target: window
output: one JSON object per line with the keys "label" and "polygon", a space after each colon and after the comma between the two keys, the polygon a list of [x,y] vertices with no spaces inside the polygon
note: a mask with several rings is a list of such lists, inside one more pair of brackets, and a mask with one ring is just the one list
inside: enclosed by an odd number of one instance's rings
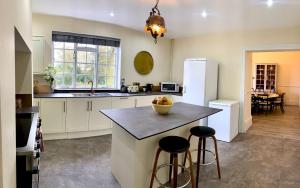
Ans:
{"label": "window", "polygon": [[[112,45],[107,45],[107,41],[103,45],[99,44],[93,44],[98,43],[92,40],[86,41],[82,40],[82,35],[79,41],[77,37],[75,40],[80,42],[74,42],[68,38],[65,37],[67,35],[63,32],[65,38],[57,40],[62,35],[53,35],[53,64],[57,71],[56,78],[56,88],[65,88],[63,89],[72,88],[89,88],[88,82],[91,80],[94,82],[94,87],[100,89],[119,89],[120,74],[119,67],[120,69],[119,46],[114,43],[109,43]],[[67,37],[74,37],[74,35],[69,35],[68,33]],[[84,34],[84,39],[92,39],[85,36]]]}

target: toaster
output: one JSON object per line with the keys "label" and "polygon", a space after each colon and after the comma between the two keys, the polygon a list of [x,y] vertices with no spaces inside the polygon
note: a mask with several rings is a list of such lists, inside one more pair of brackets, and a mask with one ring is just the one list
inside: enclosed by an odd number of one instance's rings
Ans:
{"label": "toaster", "polygon": [[139,86],[137,85],[131,85],[127,87],[128,93],[135,93],[139,92]]}

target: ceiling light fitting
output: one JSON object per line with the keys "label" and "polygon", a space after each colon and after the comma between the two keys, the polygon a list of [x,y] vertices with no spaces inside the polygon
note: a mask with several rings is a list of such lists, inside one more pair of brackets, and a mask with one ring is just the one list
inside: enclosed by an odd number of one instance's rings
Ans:
{"label": "ceiling light fitting", "polygon": [[144,28],[146,32],[151,34],[154,39],[155,43],[157,43],[157,38],[160,37],[164,37],[166,30],[164,18],[160,16],[160,12],[158,8],[158,6],[159,0],[157,0],[155,5],[150,13],[150,15],[146,21],[146,23],[145,28]]}

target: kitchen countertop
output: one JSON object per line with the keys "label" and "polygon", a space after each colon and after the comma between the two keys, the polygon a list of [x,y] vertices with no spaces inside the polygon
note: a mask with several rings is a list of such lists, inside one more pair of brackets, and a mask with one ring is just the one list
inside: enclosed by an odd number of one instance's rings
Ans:
{"label": "kitchen countertop", "polygon": [[161,95],[173,95],[182,96],[182,94],[180,93],[176,93],[158,92],[147,92],[129,93],[125,93],[115,92],[111,93],[105,92],[101,92],[93,94],[89,93],[60,93],[42,94],[34,94],[34,98],[90,98],[109,97],[123,97],[142,96]]}
{"label": "kitchen countertop", "polygon": [[117,109],[99,110],[101,112],[138,140],[140,140],[180,127],[204,118],[223,110],[218,109],[200,106],[185,103],[179,102],[181,103],[175,103],[168,115],[160,115],[154,112],[151,106],[143,107],[131,108],[121,109]]}

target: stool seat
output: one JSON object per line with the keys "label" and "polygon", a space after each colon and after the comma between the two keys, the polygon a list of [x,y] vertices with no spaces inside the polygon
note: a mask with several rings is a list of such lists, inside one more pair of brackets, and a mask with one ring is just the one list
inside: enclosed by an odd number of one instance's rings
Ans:
{"label": "stool seat", "polygon": [[188,150],[190,146],[189,141],[184,138],[176,136],[169,136],[162,138],[159,142],[159,147],[163,150],[170,153],[181,153],[187,151],[187,148]]}
{"label": "stool seat", "polygon": [[192,128],[191,127],[190,132],[191,134],[198,137],[209,137],[215,135],[215,130],[213,128],[205,126],[196,126]]}

